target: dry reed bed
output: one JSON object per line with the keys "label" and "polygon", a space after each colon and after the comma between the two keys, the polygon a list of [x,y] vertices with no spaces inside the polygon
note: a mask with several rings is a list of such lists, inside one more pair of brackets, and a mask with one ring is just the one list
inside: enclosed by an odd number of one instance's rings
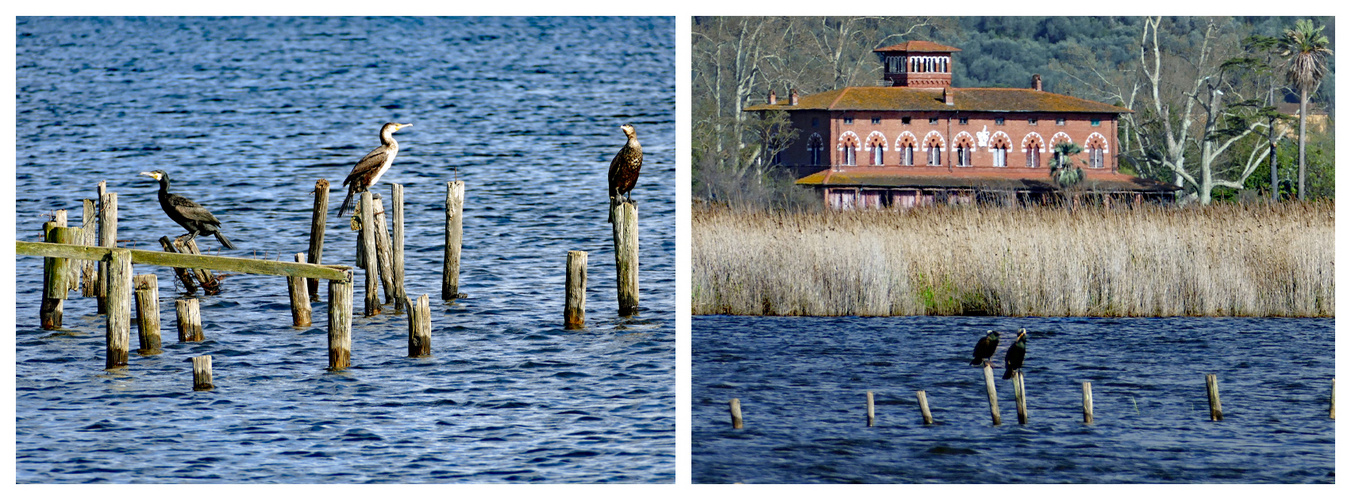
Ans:
{"label": "dry reed bed", "polygon": [[693,314],[784,315],[858,315],[975,314],[1049,316],[1262,316],[1331,317],[1334,313],[1334,205],[1327,203],[1195,207],[1081,208],[1072,211],[1054,207],[1008,209],[972,206],[924,208],[906,211],[785,212],[696,207],[693,213]]}

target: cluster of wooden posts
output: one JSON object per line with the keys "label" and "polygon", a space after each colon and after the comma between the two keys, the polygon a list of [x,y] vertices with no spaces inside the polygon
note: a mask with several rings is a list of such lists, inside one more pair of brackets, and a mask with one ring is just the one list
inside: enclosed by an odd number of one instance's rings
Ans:
{"label": "cluster of wooden posts", "polygon": [[[1223,421],[1223,416],[1216,374],[1205,374],[1205,381],[1211,421]],[[1001,420],[992,367],[987,363],[984,368],[985,387],[989,403],[992,422],[996,426],[1001,425]],[[1019,424],[1028,424],[1028,415],[1022,371],[1015,371],[1012,381],[1014,389],[1016,410]],[[1092,388],[1090,382],[1084,380],[1082,384],[1083,402],[1083,423],[1091,425],[1094,421]],[[934,424],[934,420],[929,408],[925,390],[917,390],[916,397],[922,421],[926,425]],[[742,430],[744,423],[739,399],[735,398],[729,401],[732,428]],[[865,404],[866,426],[873,427],[876,421],[874,409],[874,395],[872,391],[867,391]],[[1335,379],[1333,379],[1329,404],[1329,418],[1335,420]]]}
{"label": "cluster of wooden posts", "polygon": [[[295,263],[201,255],[195,243],[160,239],[164,252],[117,248],[117,194],[106,192],[106,183],[99,182],[97,211],[94,200],[84,200],[82,227],[68,227],[66,210],[58,210],[44,226],[42,243],[16,241],[16,254],[45,257],[43,298],[40,312],[42,329],[60,329],[66,291],[83,288],[85,297],[97,297],[99,314],[106,314],[106,369],[128,365],[132,302],[136,308],[140,355],[160,354],[160,320],[157,277],[153,274],[132,275],[132,263],[171,267],[190,295],[200,286],[208,296],[219,292],[220,283],[210,270],[287,276],[293,327],[311,326],[311,298],[318,298],[318,280],[327,278],[329,298],[328,316],[329,370],[350,368],[353,283],[351,267],[321,264],[330,183],[324,179],[317,181],[308,253],[295,253]],[[383,285],[385,302],[394,304],[395,311],[409,310],[409,357],[430,356],[431,348],[429,295],[409,298],[404,288],[404,222],[403,185],[392,184],[392,239],[382,200],[368,192],[362,193],[353,226],[358,231],[357,266],[366,269],[364,315],[369,317],[381,313],[378,288]],[[631,203],[612,206],[620,314],[627,316],[638,311],[638,248],[636,207]],[[446,215],[442,297],[447,301],[466,297],[459,290],[464,181],[447,182]],[[586,252],[570,251],[567,256],[564,327],[572,329],[585,327]],[[198,298],[176,299],[179,342],[203,341],[202,324]],[[211,390],[211,356],[192,357],[195,390]]]}

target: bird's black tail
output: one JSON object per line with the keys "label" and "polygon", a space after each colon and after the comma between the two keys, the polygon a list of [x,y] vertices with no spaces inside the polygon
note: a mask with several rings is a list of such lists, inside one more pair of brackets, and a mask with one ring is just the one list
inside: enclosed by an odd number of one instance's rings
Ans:
{"label": "bird's black tail", "polygon": [[236,248],[228,238],[223,235],[220,231],[215,232],[215,236],[220,243],[227,249],[234,249]]}
{"label": "bird's black tail", "polygon": [[1006,380],[1011,379],[1013,374],[1014,370],[1010,367],[1006,367],[1006,369],[1002,377],[1002,379]]}
{"label": "bird's black tail", "polygon": [[350,190],[339,210],[338,217],[342,217],[345,211],[351,208],[353,196],[356,190]]}
{"label": "bird's black tail", "polygon": [[971,365],[972,366],[978,366],[982,365],[983,361],[981,358],[976,358],[972,360]]}

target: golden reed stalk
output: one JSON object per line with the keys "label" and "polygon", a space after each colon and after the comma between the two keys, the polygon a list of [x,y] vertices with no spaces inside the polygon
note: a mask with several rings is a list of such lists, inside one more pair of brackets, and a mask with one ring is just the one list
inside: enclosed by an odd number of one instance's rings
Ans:
{"label": "golden reed stalk", "polygon": [[1150,205],[1134,208],[1086,208],[1040,207],[1011,209],[974,206],[943,206],[909,210],[792,212],[695,206],[692,220],[692,308],[694,314],[861,316],[897,315],[1164,316],[1262,316],[1329,317],[1334,316],[1334,203],[1314,202],[1176,208]]}

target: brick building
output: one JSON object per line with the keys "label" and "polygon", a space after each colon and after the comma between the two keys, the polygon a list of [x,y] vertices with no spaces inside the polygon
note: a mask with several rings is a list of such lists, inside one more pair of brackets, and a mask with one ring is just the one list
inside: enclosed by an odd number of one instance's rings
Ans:
{"label": "brick building", "polygon": [[1117,117],[1129,109],[1041,90],[1040,76],[1034,76],[1030,88],[952,88],[952,69],[954,48],[926,41],[912,41],[875,50],[883,63],[884,86],[849,87],[799,97],[794,89],[787,100],[778,100],[771,91],[767,104],[745,107],[746,111],[786,110],[800,136],[773,160],[799,177],[797,184],[817,188],[828,205],[839,208],[903,206],[983,200],[1041,202],[1059,195],[1049,176],[1055,144],[1068,141],[1078,144],[1083,151],[1072,159],[1085,170],[1085,180],[1075,188],[1102,198],[1137,202],[1171,195],[1176,187],[1118,172]]}

